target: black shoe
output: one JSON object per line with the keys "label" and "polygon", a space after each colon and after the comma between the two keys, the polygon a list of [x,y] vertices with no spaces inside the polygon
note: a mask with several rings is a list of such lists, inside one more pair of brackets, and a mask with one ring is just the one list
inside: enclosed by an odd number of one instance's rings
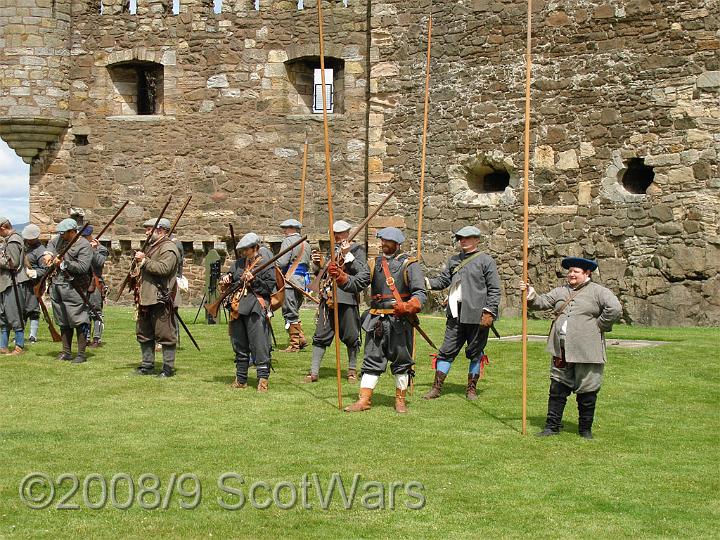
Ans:
{"label": "black shoe", "polygon": [[542,431],[535,434],[535,436],[540,437],[544,437],[548,436],[559,435],[560,434],[560,430],[555,430],[551,428],[545,427]]}
{"label": "black shoe", "polygon": [[172,371],[163,369],[157,376],[159,378],[169,378],[174,376],[174,374]]}
{"label": "black shoe", "polygon": [[579,433],[580,437],[581,437],[588,440],[592,440],[593,438],[592,432],[590,430],[586,430],[584,431],[580,431]]}
{"label": "black shoe", "polygon": [[152,375],[152,371],[150,370],[145,369],[141,367],[139,367],[134,370],[133,374],[136,375],[141,375],[143,376]]}
{"label": "black shoe", "polygon": [[86,362],[87,360],[85,356],[85,355],[78,354],[71,362],[74,364],[78,364]]}
{"label": "black shoe", "polygon": [[61,361],[69,361],[73,360],[73,356],[71,354],[65,353],[60,353],[62,354],[58,355],[57,359]]}
{"label": "black shoe", "polygon": [[31,343],[35,343],[37,342],[37,338],[33,336],[30,336],[28,340]]}

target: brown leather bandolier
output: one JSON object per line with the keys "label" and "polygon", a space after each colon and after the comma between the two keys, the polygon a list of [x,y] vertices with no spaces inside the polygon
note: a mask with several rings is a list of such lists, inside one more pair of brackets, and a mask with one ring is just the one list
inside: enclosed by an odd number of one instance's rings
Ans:
{"label": "brown leather bandolier", "polygon": [[[229,300],[230,310],[230,316],[231,320],[235,320],[239,318],[239,307],[242,296],[246,296],[249,283],[245,282],[242,288],[233,294]],[[256,265],[260,262],[261,258],[258,254],[252,261],[246,261],[244,271],[252,271]],[[261,305],[264,310],[264,306],[261,302]]]}
{"label": "brown leather bandolier", "polygon": [[[412,297],[409,293],[402,295],[399,293],[395,285],[395,281],[390,273],[389,266],[385,257],[381,257],[381,263],[383,272],[386,279],[386,285],[391,289],[392,296],[398,304],[403,302],[403,296],[406,299]],[[378,297],[378,299],[385,299],[389,297],[388,295],[377,294],[379,295],[373,295],[373,301]]]}

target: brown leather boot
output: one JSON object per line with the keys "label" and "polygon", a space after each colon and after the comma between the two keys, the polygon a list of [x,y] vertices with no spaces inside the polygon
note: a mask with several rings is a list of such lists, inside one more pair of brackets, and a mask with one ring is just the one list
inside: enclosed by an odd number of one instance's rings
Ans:
{"label": "brown leather boot", "polygon": [[24,353],[24,349],[23,348],[16,345],[13,351],[8,352],[7,355],[11,356],[15,356],[20,355]]}
{"label": "brown leather boot", "polygon": [[258,378],[257,392],[262,393],[267,393],[268,391],[268,379],[266,378],[260,378],[259,380]]}
{"label": "brown leather boot", "polygon": [[395,411],[398,413],[407,413],[408,411],[405,401],[406,394],[406,390],[402,390],[396,387],[395,398]]}
{"label": "brown leather boot", "polygon": [[230,385],[231,388],[236,389],[244,389],[248,387],[247,383],[240,383],[236,377],[232,383]]}
{"label": "brown leather boot", "polygon": [[306,375],[302,381],[302,383],[313,383],[318,382],[320,376],[310,373]]}
{"label": "brown leather boot", "polygon": [[298,337],[298,345],[300,349],[302,349],[306,347],[308,343],[303,331],[301,322],[297,322],[299,323],[296,323],[297,327]]}
{"label": "brown leather boot", "polygon": [[373,389],[369,388],[360,388],[359,396],[358,400],[354,403],[344,408],[344,412],[356,412],[368,410],[371,408],[371,398],[373,393]]}
{"label": "brown leather boot", "polygon": [[0,354],[5,355],[9,354],[9,350],[7,348],[3,348],[1,349],[0,350]]}
{"label": "brown leather boot", "polygon": [[435,376],[433,384],[431,388],[422,398],[428,400],[437,398],[440,396],[442,387],[445,379],[447,375],[439,370],[435,372]]}
{"label": "brown leather boot", "polygon": [[357,375],[356,369],[352,368],[349,368],[347,374],[347,379],[348,383],[353,384],[357,383],[358,380]]}
{"label": "brown leather boot", "polygon": [[284,352],[299,352],[301,349],[300,345],[300,341],[297,323],[294,323],[289,326],[288,330],[289,336],[289,343],[287,348],[282,351]]}
{"label": "brown leather boot", "polygon": [[472,375],[468,373],[468,379],[466,391],[466,395],[467,399],[473,401],[478,399],[476,387],[479,379],[479,374]]}

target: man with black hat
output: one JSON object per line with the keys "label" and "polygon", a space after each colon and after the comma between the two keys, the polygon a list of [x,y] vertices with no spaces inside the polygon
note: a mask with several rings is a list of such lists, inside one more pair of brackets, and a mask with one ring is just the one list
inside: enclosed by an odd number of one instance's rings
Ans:
{"label": "man with black hat", "polygon": [[[80,291],[85,294],[90,284],[92,276],[91,268],[93,253],[90,243],[84,238],[80,237],[65,254],[62,260],[56,256],[65,248],[63,247],[78,235],[76,220],[67,217],[57,225],[56,230],[59,235],[54,250],[52,265],[60,268],[53,278],[50,293],[54,318],[60,329],[62,341],[62,351],[58,357],[59,360],[71,361],[75,363],[82,363],[86,361],[87,336],[89,332],[89,317],[88,306]],[[77,355],[72,357],[72,343],[74,330],[77,336]]]}
{"label": "man with black hat", "polygon": [[33,288],[43,277],[48,269],[44,262],[44,254],[46,250],[40,241],[40,228],[36,225],[31,223],[25,226],[22,232],[22,237],[25,243],[26,253],[26,259],[29,266],[26,272],[30,278],[25,304],[25,317],[30,321],[30,334],[27,341],[34,344],[37,340],[41,310],[38,300],[34,293]]}
{"label": "man with black hat", "polygon": [[257,375],[257,391],[261,393],[267,392],[271,366],[270,325],[268,314],[270,307],[270,297],[276,284],[274,267],[269,267],[256,274],[254,270],[273,256],[267,249],[261,249],[259,236],[253,232],[249,232],[236,244],[241,256],[233,265],[231,271],[221,278],[221,283],[227,287],[242,283],[237,290],[228,300],[230,308],[229,332],[235,357],[236,377],[230,387],[240,389],[247,388],[249,365],[251,361],[255,364]]}
{"label": "man with black hat", "polygon": [[[338,308],[339,337],[346,346],[348,357],[347,381],[351,383],[357,383],[356,361],[361,342],[359,306],[359,292],[350,293],[343,290],[340,286],[346,283],[338,281],[337,298],[332,298],[332,282],[321,284],[316,330],[313,337],[313,352],[310,372],[305,378],[304,382],[318,382],[320,365],[326,348],[330,346],[335,336],[333,309]],[[348,277],[352,276],[356,283],[352,287],[357,291],[365,290],[370,281],[370,273],[364,248],[355,242],[351,243],[347,242],[352,225],[340,219],[333,224],[333,232],[336,248],[342,255],[342,269]],[[321,272],[323,265],[322,257],[319,251],[313,251],[312,256],[313,266],[316,273]]]}
{"label": "man with black hat", "polygon": [[93,252],[93,257],[91,267],[93,276],[88,291],[88,297],[91,309],[90,316],[92,327],[92,341],[88,346],[92,348],[102,347],[102,336],[104,329],[104,323],[102,315],[104,304],[104,299],[107,293],[107,289],[103,277],[103,273],[104,265],[109,255],[109,250],[96,239],[92,237],[93,229],[92,225],[87,225],[81,230],[81,235],[90,242]]}
{"label": "man with black hat", "polygon": [[[357,401],[343,410],[347,412],[356,412],[370,409],[372,394],[381,374],[385,371],[389,362],[396,382],[395,409],[398,413],[407,413],[405,398],[410,379],[413,374],[412,344],[413,340],[413,327],[406,317],[416,317],[427,298],[424,275],[416,259],[411,258],[399,249],[405,238],[402,232],[394,227],[387,227],[376,233],[381,242],[382,255],[375,258],[371,279],[371,309],[362,316],[362,327],[366,332],[366,339],[359,396]],[[364,288],[363,281],[347,274],[339,265],[331,262],[327,271],[336,279],[340,288],[347,292],[358,293]]]}
{"label": "man with black hat", "polygon": [[[286,284],[284,302],[282,308],[282,314],[285,321],[285,327],[289,334],[290,339],[289,346],[282,352],[298,352],[308,344],[302,329],[299,311],[304,299],[304,295],[290,286]],[[309,265],[311,261],[310,247],[308,242],[304,242],[277,260],[277,264],[284,273],[286,281],[292,280],[294,284],[302,289],[306,289],[309,272]],[[300,231],[303,225],[295,219],[289,219],[282,222],[280,226],[285,236],[280,247],[280,252],[301,239]]]}
{"label": "man with black hat", "polygon": [[[30,279],[26,273],[24,257],[25,253],[24,244],[21,236],[16,232],[7,218],[0,216],[0,354],[11,355],[23,354],[25,346],[24,335],[25,317],[24,312],[28,285]],[[15,346],[12,352],[8,350],[10,330],[14,331],[15,337]]]}
{"label": "man with black hat", "polygon": [[446,267],[438,277],[426,281],[426,286],[433,291],[449,288],[446,312],[446,328],[444,340],[435,359],[436,369],[432,388],[424,395],[424,399],[434,399],[440,396],[443,384],[453,362],[463,345],[467,343],[465,354],[470,362],[465,396],[470,400],[477,400],[477,385],[480,375],[490,328],[497,317],[501,295],[499,274],[494,259],[478,249],[481,233],[476,226],[466,226],[455,232],[455,238],[458,242],[461,250],[459,254],[451,256]]}
{"label": "man with black hat", "polygon": [[137,287],[138,315],[136,326],[136,335],[141,348],[142,360],[135,372],[140,375],[149,375],[154,371],[155,357],[155,344],[159,343],[162,347],[163,365],[159,377],[173,377],[177,342],[177,334],[174,301],[177,286],[176,277],[180,256],[176,245],[168,236],[171,225],[167,218],[163,218],[158,221],[154,219],[146,220],[143,224],[146,235],[150,237],[150,242],[146,252],[139,251],[135,253],[134,261],[139,271]]}
{"label": "man with black hat", "polygon": [[616,296],[608,289],[592,281],[591,274],[598,266],[596,261],[578,257],[568,257],[562,260],[562,267],[567,270],[566,284],[539,296],[531,285],[520,282],[520,290],[527,290],[528,308],[533,309],[552,309],[555,314],[546,349],[552,356],[550,367],[550,386],[547,417],[545,427],[537,436],[559,435],[564,408],[568,397],[572,392],[576,393],[579,417],[579,433],[583,438],[592,439],[592,427],[597,397],[602,382],[606,353],[604,333],[612,330],[613,323],[621,319],[622,307]]}

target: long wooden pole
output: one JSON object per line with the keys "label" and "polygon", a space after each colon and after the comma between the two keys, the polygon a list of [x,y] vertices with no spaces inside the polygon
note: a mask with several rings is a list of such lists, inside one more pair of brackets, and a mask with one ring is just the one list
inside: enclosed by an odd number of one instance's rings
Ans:
{"label": "long wooden pole", "polygon": [[417,239],[417,256],[419,261],[422,254],[422,241],[424,198],[424,187],[426,164],[427,131],[428,127],[429,94],[430,74],[431,45],[432,25],[432,15],[430,15],[428,22],[428,37],[426,67],[425,89],[424,104],[424,112],[422,142],[421,165],[420,178],[419,201]]}
{"label": "long wooden pole", "polygon": [[302,166],[301,187],[300,202],[299,219],[300,223],[303,223],[304,213],[305,191],[306,176],[307,164],[308,146],[307,133],[306,136],[304,146],[303,161]]}
{"label": "long wooden pole", "polygon": [[[531,96],[530,92],[531,74],[531,40],[532,0],[528,0],[527,9],[527,34],[526,59],[525,106],[524,153],[524,178],[523,201],[523,265],[522,278],[523,282],[528,283],[528,256],[529,234],[529,168],[530,146],[530,110]],[[526,436],[527,430],[527,316],[528,312],[527,301],[527,288],[522,294],[522,434]]]}
{"label": "long wooden pole", "polygon": [[[417,260],[421,261],[422,251],[423,212],[424,210],[424,185],[426,166],[427,131],[428,127],[429,95],[430,73],[431,47],[432,25],[432,12],[428,20],[428,36],[426,66],[423,127],[422,138],[421,163],[419,197],[418,221],[417,236]],[[416,355],[416,331],[413,329],[413,339],[412,358],[415,359]]]}
{"label": "long wooden pole", "polygon": [[[322,0],[318,0],[317,5],[318,9],[321,82],[324,139],[326,183],[326,187],[328,202],[328,210],[330,249],[331,256],[335,255],[335,243],[333,231],[333,225],[334,221],[332,195],[332,188],[330,164],[331,164],[329,139],[327,109],[327,102],[325,78],[324,44],[323,29]],[[340,359],[340,351],[339,328],[338,310],[336,307],[333,311],[335,334],[336,369],[337,379],[338,407],[342,411],[342,389]],[[333,277],[333,298],[337,300],[337,281]]]}

